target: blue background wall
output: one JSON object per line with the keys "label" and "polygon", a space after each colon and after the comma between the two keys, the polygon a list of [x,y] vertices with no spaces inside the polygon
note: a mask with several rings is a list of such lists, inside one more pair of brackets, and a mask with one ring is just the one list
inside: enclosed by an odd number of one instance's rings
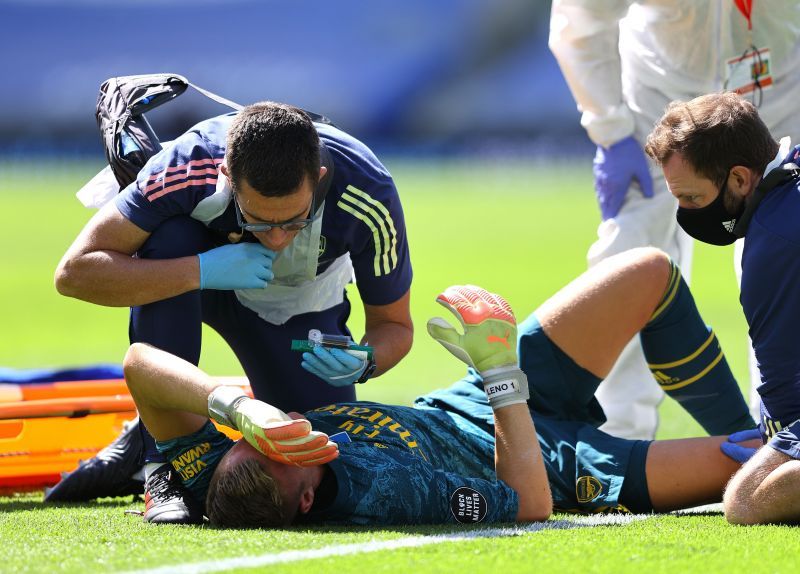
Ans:
{"label": "blue background wall", "polygon": [[[587,144],[574,103],[547,45],[549,0],[238,0],[38,1],[0,1],[0,87],[0,153],[18,153],[57,148],[63,151],[100,148],[93,115],[98,86],[110,76],[167,71],[182,74],[201,86],[244,104],[264,99],[286,101],[330,116],[337,124],[373,145],[396,146],[409,150],[478,149],[499,141],[561,147]],[[189,91],[178,100],[152,114],[151,119],[161,137],[170,137],[202,117],[224,112],[221,107]]]}

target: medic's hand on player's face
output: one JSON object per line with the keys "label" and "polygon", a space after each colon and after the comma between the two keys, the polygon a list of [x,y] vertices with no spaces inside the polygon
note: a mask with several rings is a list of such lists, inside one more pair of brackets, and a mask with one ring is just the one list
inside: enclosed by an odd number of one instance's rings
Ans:
{"label": "medic's hand on player's face", "polygon": [[726,442],[721,443],[720,448],[725,455],[734,460],[743,464],[745,463],[754,455],[758,448],[744,446],[737,443],[755,439],[761,439],[761,433],[759,429],[750,429],[739,431],[729,435]]}
{"label": "medic's hand on player's face", "polygon": [[465,363],[477,369],[482,376],[489,401],[493,409],[526,401],[529,397],[527,378],[517,365],[516,339],[516,321],[510,306],[502,297],[475,286],[451,286],[437,297],[436,301],[448,309],[458,319],[464,333],[459,332],[446,321],[438,317],[429,319],[427,326],[429,334],[455,356]]}
{"label": "medic's hand on player's face", "polygon": [[200,289],[215,289],[222,290],[245,289],[264,289],[273,278],[272,263],[276,254],[259,243],[243,242],[235,244],[224,245],[199,254],[200,278]]}
{"label": "medic's hand on player's face", "polygon": [[329,462],[338,456],[338,445],[328,439],[326,434],[312,430],[310,422],[304,418],[294,419],[278,409],[266,403],[248,397],[238,388],[219,386],[208,396],[209,415],[220,423],[240,431],[247,442],[272,460],[285,464],[299,466],[315,466]]}
{"label": "medic's hand on player's face", "polygon": [[369,360],[357,357],[342,349],[325,347],[318,345],[313,348],[313,352],[303,352],[301,365],[304,369],[318,376],[333,386],[340,387],[353,384],[359,380],[369,366]]}
{"label": "medic's hand on player's face", "polygon": [[606,148],[597,145],[593,166],[595,182],[595,189],[603,221],[617,216],[621,208],[631,183],[636,180],[644,197],[649,198],[653,197],[653,185],[646,156],[641,145],[631,135]]}

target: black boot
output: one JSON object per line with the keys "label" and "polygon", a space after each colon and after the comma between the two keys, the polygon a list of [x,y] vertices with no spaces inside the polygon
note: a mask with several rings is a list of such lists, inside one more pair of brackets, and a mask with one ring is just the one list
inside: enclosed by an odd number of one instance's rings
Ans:
{"label": "black boot", "polygon": [[169,463],[165,463],[152,473],[145,484],[145,504],[144,521],[159,524],[203,524],[203,506],[196,501],[184,486],[179,475]]}
{"label": "black boot", "polygon": [[138,418],[124,424],[122,433],[109,445],[92,458],[79,464],[78,468],[69,473],[63,474],[61,481],[51,488],[45,489],[44,502],[81,502],[103,497],[117,497],[143,493],[143,481],[130,478],[142,467],[143,446]]}

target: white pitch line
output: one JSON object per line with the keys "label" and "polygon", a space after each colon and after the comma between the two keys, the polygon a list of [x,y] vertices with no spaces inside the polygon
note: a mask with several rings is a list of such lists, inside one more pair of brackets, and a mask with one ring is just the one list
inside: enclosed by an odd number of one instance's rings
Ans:
{"label": "white pitch line", "polygon": [[120,574],[194,574],[224,571],[239,568],[247,568],[332,557],[416,547],[481,538],[504,537],[514,536],[546,530],[581,528],[608,525],[626,525],[632,522],[649,518],[653,515],[597,515],[599,516],[576,517],[570,520],[557,520],[505,528],[495,528],[426,536],[415,536],[391,540],[342,545],[336,545],[310,550],[294,550],[277,553],[222,559],[189,564],[164,566],[155,568],[129,571]]}
{"label": "white pitch line", "polygon": [[723,507],[722,503],[714,503],[711,504],[695,507],[680,510],[672,511],[671,514],[678,515],[687,515],[709,513],[723,513]]}

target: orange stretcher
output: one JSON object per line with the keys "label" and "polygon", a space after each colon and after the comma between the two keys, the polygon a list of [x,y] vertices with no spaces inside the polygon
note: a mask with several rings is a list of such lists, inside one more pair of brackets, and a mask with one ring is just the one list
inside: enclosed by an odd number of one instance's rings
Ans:
{"label": "orange stretcher", "polygon": [[[61,473],[73,470],[81,460],[90,458],[116,438],[122,430],[122,424],[136,416],[135,406],[123,379],[25,384],[0,384],[0,492],[33,490],[53,485],[60,480]],[[225,383],[240,386],[252,396],[252,391],[243,378],[222,378]],[[241,435],[230,429],[220,428],[235,440]]]}

